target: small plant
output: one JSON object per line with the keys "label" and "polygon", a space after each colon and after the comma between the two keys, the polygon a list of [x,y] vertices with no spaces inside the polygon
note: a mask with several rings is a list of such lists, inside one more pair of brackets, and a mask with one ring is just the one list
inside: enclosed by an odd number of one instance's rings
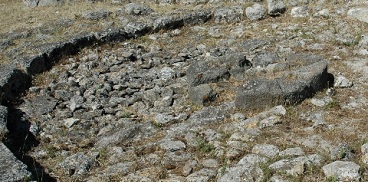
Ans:
{"label": "small plant", "polygon": [[339,106],[339,102],[335,100],[333,100],[329,102],[324,106],[325,111],[326,110],[331,109],[331,108],[335,108]]}
{"label": "small plant", "polygon": [[329,176],[327,179],[328,182],[337,182],[338,180],[339,179],[335,176]]}
{"label": "small plant", "polygon": [[48,156],[48,157],[52,158],[56,157],[56,155],[57,149],[55,147],[51,146],[46,148],[46,152]]}
{"label": "small plant", "polygon": [[204,153],[211,154],[213,154],[215,150],[215,149],[214,145],[209,143],[203,139],[199,139],[198,141],[197,139],[198,146],[200,151]]}
{"label": "small plant", "polygon": [[274,170],[270,169],[266,163],[262,163],[261,165],[260,163],[260,167],[262,170],[264,175],[263,178],[263,180],[261,181],[265,182],[269,181],[269,180],[273,175],[275,172]]}

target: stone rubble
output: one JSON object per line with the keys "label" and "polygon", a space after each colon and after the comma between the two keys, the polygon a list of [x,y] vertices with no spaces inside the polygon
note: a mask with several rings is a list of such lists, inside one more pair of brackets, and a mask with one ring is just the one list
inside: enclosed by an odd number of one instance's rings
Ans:
{"label": "stone rubble", "polygon": [[[37,171],[46,171],[56,181],[279,181],[362,181],[367,180],[367,172],[361,172],[361,163],[368,164],[368,145],[360,143],[367,137],[359,128],[361,119],[345,114],[354,110],[359,114],[366,113],[365,80],[355,79],[354,74],[365,74],[363,67],[366,61],[352,51],[355,46],[361,50],[366,49],[366,37],[354,38],[362,31],[339,18],[352,17],[364,22],[360,9],[348,7],[344,9],[327,7],[320,0],[317,4],[307,1],[287,1],[279,0],[253,1],[247,7],[241,6],[249,1],[233,1],[224,7],[221,1],[160,0],[154,2],[161,7],[179,5],[201,10],[178,10],[174,13],[160,14],[147,3],[113,1],[123,8],[118,13],[102,9],[82,13],[81,17],[86,20],[98,22],[110,21],[115,16],[121,16],[119,21],[125,25],[117,29],[111,28],[66,41],[36,47],[42,53],[22,58],[19,64],[0,68],[3,76],[0,80],[2,100],[10,107],[0,106],[0,135],[5,144],[1,146],[1,181],[18,181],[38,178]],[[19,133],[36,140],[37,144],[30,143],[19,148],[20,153],[43,165],[34,170],[26,160],[15,158],[8,148],[19,146],[16,140]],[[337,64],[358,66],[354,73],[340,75]],[[0,44],[6,49],[8,43],[28,37],[22,34]],[[338,141],[350,137],[359,131],[355,144]],[[44,6],[40,1],[23,1],[29,7]],[[334,93],[324,95],[326,87]],[[350,100],[340,99],[345,93]],[[340,135],[327,134],[343,131]],[[56,59],[57,63],[46,62]]]}

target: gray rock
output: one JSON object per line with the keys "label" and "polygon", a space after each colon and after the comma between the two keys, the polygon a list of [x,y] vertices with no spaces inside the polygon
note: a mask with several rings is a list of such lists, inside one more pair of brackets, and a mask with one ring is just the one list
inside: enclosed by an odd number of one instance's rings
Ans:
{"label": "gray rock", "polygon": [[291,16],[295,18],[302,18],[307,17],[309,16],[308,9],[306,6],[303,6],[299,7],[293,7],[291,10]]}
{"label": "gray rock", "polygon": [[323,113],[321,112],[317,112],[312,114],[306,119],[309,121],[313,122],[313,127],[317,127],[322,125],[326,125],[326,124]]}
{"label": "gray rock", "polygon": [[122,141],[130,139],[136,135],[140,130],[140,127],[138,126],[132,126],[128,128],[121,129],[118,131],[117,131],[111,135],[106,136],[101,138],[96,142],[96,146],[100,148],[106,147],[107,146],[116,144]]}
{"label": "gray rock", "polygon": [[181,141],[164,140],[160,145],[161,148],[165,150],[170,152],[174,152],[179,150],[187,148],[186,147],[186,145]]}
{"label": "gray rock", "polygon": [[96,161],[92,157],[88,157],[88,156],[82,153],[77,153],[68,157],[62,162],[57,165],[57,167],[62,169],[66,172],[65,173],[70,175],[71,176],[78,176],[88,174],[89,171],[96,165]]}
{"label": "gray rock", "polygon": [[330,96],[326,96],[321,99],[315,98],[313,98],[309,101],[314,105],[320,107],[326,106],[328,104],[333,102],[333,100]]}
{"label": "gray rock", "polygon": [[286,174],[294,176],[302,175],[306,169],[305,168],[306,166],[310,164],[307,157],[297,157],[299,158],[289,159],[283,159],[276,162],[270,165],[269,168],[278,171],[285,171],[286,173]]}
{"label": "gray rock", "polygon": [[216,176],[216,172],[213,170],[205,168],[202,169],[193,173],[186,177],[186,180],[189,182],[204,182],[208,181]]}
{"label": "gray rock", "polygon": [[239,122],[239,126],[245,127],[248,128],[256,128],[254,127],[263,128],[268,127],[282,122],[282,120],[281,116],[285,115],[286,113],[286,109],[282,106],[276,106],[266,111],[262,112],[255,116],[251,118]]}
{"label": "gray rock", "polygon": [[[235,104],[237,108],[249,109],[253,109],[257,108],[262,109],[281,104],[285,105],[296,104],[313,95],[318,91],[326,87],[332,77],[327,72],[327,62],[317,56],[307,55],[292,55],[287,58],[288,62],[285,66],[289,64],[300,63],[305,66],[298,67],[284,76],[282,76],[270,79],[259,79],[250,81],[239,88],[236,95]],[[292,77],[293,74],[296,78],[289,78]],[[281,69],[284,69],[281,63]]]}
{"label": "gray rock", "polygon": [[109,15],[110,14],[112,13],[108,11],[103,9],[99,9],[101,10],[89,11],[83,12],[81,16],[86,19],[91,20],[96,20],[107,19]]}
{"label": "gray rock", "polygon": [[186,176],[187,176],[192,173],[195,168],[198,164],[199,163],[195,160],[191,160],[187,162],[186,162],[183,168],[183,175]]}
{"label": "gray rock", "polygon": [[347,15],[348,17],[356,19],[363,22],[368,23],[368,8],[364,7],[356,7],[349,9],[347,13]]}
{"label": "gray rock", "polygon": [[56,106],[57,102],[57,100],[51,97],[47,96],[36,96],[36,97],[30,100],[26,100],[20,107],[24,113],[25,112],[28,116],[36,117],[40,118],[42,116],[40,115],[46,114],[52,111],[53,111]]}
{"label": "gray rock", "polygon": [[339,88],[349,88],[353,86],[353,82],[348,79],[345,77],[341,75],[337,75],[339,76],[336,76],[334,84],[334,87]]}
{"label": "gray rock", "polygon": [[137,164],[134,162],[121,162],[107,167],[103,172],[104,175],[108,176],[112,175],[111,176],[118,174],[123,176],[128,174],[134,171],[136,167]]}
{"label": "gray rock", "polygon": [[196,86],[201,84],[217,82],[223,79],[228,79],[230,76],[230,70],[235,69],[243,69],[251,64],[246,59],[244,55],[238,53],[236,54],[230,54],[218,57],[209,57],[204,60],[198,61],[191,64],[187,70],[187,76],[188,82],[190,86]]}
{"label": "gray rock", "polygon": [[125,10],[125,13],[135,15],[147,15],[153,12],[154,11],[150,8],[146,6],[140,4],[134,3],[129,3],[124,6]]}
{"label": "gray rock", "polygon": [[201,110],[195,112],[190,116],[189,121],[189,122],[197,124],[206,124],[215,123],[223,120],[225,117],[229,117],[229,115],[230,111],[234,109],[234,107],[232,103],[225,103],[225,104],[218,106],[212,106],[206,107]]}
{"label": "gray rock", "polygon": [[252,149],[252,153],[256,154],[270,158],[274,157],[279,154],[279,150],[277,146],[272,145],[268,144],[256,144]]}
{"label": "gray rock", "polygon": [[237,182],[241,182],[245,181],[254,182],[260,182],[264,180],[264,174],[261,168],[259,167],[262,162],[264,161],[256,156],[248,156],[250,155],[244,157],[241,161],[241,163],[233,167],[227,168],[222,176],[218,177],[218,182],[230,182],[228,181]]}
{"label": "gray rock", "polygon": [[330,154],[332,160],[353,160],[355,156],[353,149],[347,144],[346,143],[342,143],[338,145],[338,146],[331,149]]}
{"label": "gray rock", "polygon": [[64,0],[23,0],[24,5],[27,7],[32,7],[30,8],[40,6],[60,5],[64,4]]}
{"label": "gray rock", "polygon": [[247,17],[251,20],[260,20],[265,18],[266,17],[266,13],[267,11],[265,7],[262,4],[256,3],[254,5],[246,8],[245,12]]}
{"label": "gray rock", "polygon": [[267,52],[260,52],[262,53],[257,53],[253,59],[252,60],[253,67],[265,67],[271,64],[279,62],[280,60],[279,56],[275,53]]}
{"label": "gray rock", "polygon": [[27,166],[17,159],[9,149],[1,142],[0,143],[0,181],[8,182],[29,180],[31,176],[31,173],[27,170]]}
{"label": "gray rock", "polygon": [[8,108],[4,106],[0,105],[0,140],[2,140],[4,135],[9,132],[8,131],[6,124],[7,125],[8,112]]}
{"label": "gray rock", "polygon": [[268,14],[272,16],[277,16],[284,13],[286,11],[286,7],[283,1],[284,0],[267,0],[268,10]]}
{"label": "gray rock", "polygon": [[298,147],[294,147],[296,148],[288,148],[284,150],[279,152],[279,156],[285,157],[286,156],[301,156],[305,154],[302,148]]}
{"label": "gray rock", "polygon": [[334,178],[338,181],[360,181],[361,177],[359,172],[360,168],[361,167],[353,162],[345,161],[336,161],[322,167],[324,173],[327,178],[329,177],[333,177]]}
{"label": "gray rock", "polygon": [[207,168],[215,168],[219,167],[219,164],[217,160],[215,159],[207,159],[203,161],[202,160],[202,165]]}
{"label": "gray rock", "polygon": [[195,104],[200,105],[205,105],[215,100],[216,94],[209,84],[204,84],[193,87],[191,87],[188,92],[189,99]]}
{"label": "gray rock", "polygon": [[231,8],[226,8],[216,9],[213,16],[216,23],[229,23],[238,22],[242,21],[243,15],[243,11],[241,7],[229,7]]}

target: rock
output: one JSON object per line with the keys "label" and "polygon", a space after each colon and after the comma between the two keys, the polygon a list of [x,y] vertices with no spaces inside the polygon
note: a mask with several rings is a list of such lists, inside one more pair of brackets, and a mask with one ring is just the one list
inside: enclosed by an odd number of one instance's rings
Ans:
{"label": "rock", "polygon": [[241,7],[229,7],[231,8],[226,8],[216,9],[213,16],[216,23],[229,23],[238,22],[242,21],[243,13],[243,11]]}
{"label": "rock", "polygon": [[257,156],[252,156],[252,154],[251,154],[244,157],[239,164],[233,167],[230,167],[226,169],[224,174],[222,176],[218,177],[218,182],[230,182],[228,181],[237,182],[247,181],[252,182],[258,182],[264,180],[264,174],[262,170],[259,166],[263,163],[263,160],[261,159]]}
{"label": "rock", "polygon": [[312,114],[306,119],[309,121],[313,122],[313,126],[311,127],[315,127],[326,125],[326,124],[323,113],[321,112],[317,112]]}
{"label": "rock", "polygon": [[359,172],[360,168],[361,167],[353,162],[347,161],[336,161],[322,167],[324,173],[327,178],[331,177],[337,180],[338,181],[360,181],[361,177]]}
{"label": "rock", "polygon": [[261,4],[257,3],[256,2],[253,6],[247,7],[245,12],[247,17],[251,20],[260,20],[265,18],[266,17],[266,13],[267,11],[265,7]]}
{"label": "rock", "polygon": [[215,171],[210,169],[204,168],[200,170],[193,173],[186,177],[186,180],[189,182],[208,181],[216,176],[216,175]]}
{"label": "rock", "polygon": [[306,6],[303,6],[299,7],[293,7],[291,10],[291,16],[295,18],[302,18],[307,17],[309,16],[308,9]]}
{"label": "rock", "polygon": [[121,162],[107,167],[103,172],[104,175],[108,176],[112,176],[118,174],[122,175],[123,176],[128,174],[134,171],[136,167],[137,164],[134,162]]}
{"label": "rock", "polygon": [[303,175],[305,171],[309,166],[314,165],[319,165],[319,160],[315,160],[315,157],[317,156],[311,155],[309,156],[303,156],[291,159],[282,159],[270,165],[269,166],[270,169],[275,170],[279,172],[284,172],[289,175],[296,176]]}
{"label": "rock", "polygon": [[205,105],[215,100],[216,94],[209,84],[204,84],[193,87],[191,87],[188,92],[189,99],[195,104],[200,105]]}
{"label": "rock", "polygon": [[286,7],[283,1],[284,0],[267,0],[268,10],[268,14],[272,16],[277,16],[284,13],[286,11]]}
{"label": "rock", "polygon": [[103,9],[99,9],[101,10],[89,11],[83,12],[81,16],[86,19],[90,20],[94,20],[98,21],[96,20],[107,19],[109,15],[110,14],[112,13],[108,11]]}
{"label": "rock", "polygon": [[231,103],[225,103],[225,104],[218,106],[212,106],[206,107],[201,110],[195,112],[190,116],[189,121],[189,122],[197,124],[206,124],[215,123],[224,120],[228,115],[231,110],[234,109],[233,104]]}
{"label": "rock", "polygon": [[27,7],[32,7],[30,8],[40,6],[60,5],[64,4],[64,0],[23,0],[24,5]]}
{"label": "rock", "polygon": [[339,88],[349,88],[353,86],[353,82],[348,79],[345,77],[341,75],[339,75],[335,78],[334,87]]}
{"label": "rock", "polygon": [[347,144],[345,143],[341,143],[336,147],[331,149],[330,154],[332,160],[353,160],[355,156],[353,149]]}
{"label": "rock", "polygon": [[285,157],[288,156],[301,156],[305,154],[302,148],[298,147],[294,147],[296,148],[288,148],[284,150],[279,152],[279,156]]}
{"label": "rock", "polygon": [[71,176],[78,176],[88,174],[89,171],[96,165],[96,161],[93,158],[89,157],[82,153],[76,153],[66,158],[63,162],[59,163],[57,167],[60,168],[64,169],[65,173]]}
{"label": "rock", "polygon": [[161,148],[165,150],[170,152],[174,152],[178,150],[185,149],[186,147],[186,145],[181,141],[164,140],[160,145]]}
{"label": "rock", "polygon": [[27,170],[27,166],[17,159],[9,149],[1,142],[0,143],[0,181],[21,181],[28,180],[31,178],[31,174],[32,173]]}
{"label": "rock", "polygon": [[153,12],[154,11],[150,8],[146,6],[140,4],[134,3],[131,3],[124,5],[125,11],[126,14],[139,15],[147,15]]}
{"label": "rock", "polygon": [[80,120],[78,119],[73,118],[69,118],[64,120],[64,125],[68,128],[70,128],[74,125]]}
{"label": "rock", "polygon": [[194,169],[198,164],[199,163],[195,160],[189,160],[191,161],[186,162],[183,168],[183,175],[186,176],[187,176],[192,173]]}
{"label": "rock", "polygon": [[333,102],[333,100],[330,96],[326,96],[321,99],[315,98],[313,98],[309,101],[314,105],[320,107],[322,107],[328,105],[328,104]]}
{"label": "rock", "polygon": [[217,160],[215,159],[207,159],[203,161],[202,160],[202,165],[207,168],[215,168],[219,167],[219,164]]}
{"label": "rock", "polygon": [[281,117],[282,116],[286,114],[286,109],[282,106],[276,106],[268,110],[263,112],[251,118],[244,120],[239,123],[239,127],[240,126],[248,128],[262,128],[272,126],[274,125],[282,122]]}
{"label": "rock", "polygon": [[7,124],[8,112],[8,108],[4,106],[0,105],[0,139],[1,141],[7,132],[8,134]]}
{"label": "rock", "polygon": [[254,67],[266,67],[271,64],[277,63],[280,59],[278,55],[276,53],[266,52],[260,52],[262,53],[257,53],[253,59],[252,58],[252,63]]}
{"label": "rock", "polygon": [[256,154],[270,158],[274,157],[279,154],[279,150],[277,146],[272,145],[268,144],[256,144],[252,149],[252,153]]}
{"label": "rock", "polygon": [[[235,104],[237,108],[248,109],[263,109],[281,104],[285,105],[296,104],[313,95],[318,91],[326,87],[332,78],[327,72],[327,62],[317,56],[307,55],[292,55],[287,59],[289,64],[293,64],[297,62],[304,64],[306,66],[297,67],[287,75],[269,79],[262,79],[252,80],[237,89]],[[290,78],[293,74],[296,78]]]}
{"label": "rock", "polygon": [[140,130],[140,127],[138,126],[131,126],[131,127],[120,129],[111,135],[106,136],[101,138],[96,142],[96,146],[100,148],[106,147],[107,146],[116,144],[124,140],[126,140],[130,139],[136,135]]}
{"label": "rock", "polygon": [[360,7],[354,7],[356,8],[352,8],[348,10],[347,15],[348,17],[356,19],[363,22],[368,23],[368,8]]}
{"label": "rock", "polygon": [[51,97],[47,96],[36,96],[36,97],[30,100],[26,100],[20,107],[22,110],[24,112],[29,116],[40,118],[41,116],[50,112],[53,111],[56,106],[57,102],[57,100]]}

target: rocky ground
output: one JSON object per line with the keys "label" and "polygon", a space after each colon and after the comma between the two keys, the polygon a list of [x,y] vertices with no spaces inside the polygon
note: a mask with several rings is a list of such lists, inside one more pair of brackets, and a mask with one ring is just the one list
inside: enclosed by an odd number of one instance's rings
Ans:
{"label": "rocky ground", "polygon": [[[0,119],[8,122],[6,128],[1,124],[3,139],[1,160],[16,171],[2,170],[0,179],[10,181],[233,181],[368,181],[368,147],[367,124],[367,58],[368,38],[367,19],[368,5],[363,1],[285,1],[271,0],[255,2],[227,1],[160,1],[154,2],[114,2],[119,10],[103,9],[83,13],[70,21],[69,27],[84,26],[80,29],[61,30],[65,36],[56,33],[51,25],[47,34],[30,29],[19,32],[4,33],[1,47],[5,65],[13,65],[9,60],[35,56],[46,49],[48,53],[41,56],[55,59],[46,64],[36,62],[15,62],[15,66],[32,76],[32,84],[19,96],[10,97],[15,91],[3,90],[3,104],[0,108]],[[70,51],[55,51],[52,42],[65,40],[85,32],[90,33],[93,26],[96,43],[90,43],[77,53]]]}

